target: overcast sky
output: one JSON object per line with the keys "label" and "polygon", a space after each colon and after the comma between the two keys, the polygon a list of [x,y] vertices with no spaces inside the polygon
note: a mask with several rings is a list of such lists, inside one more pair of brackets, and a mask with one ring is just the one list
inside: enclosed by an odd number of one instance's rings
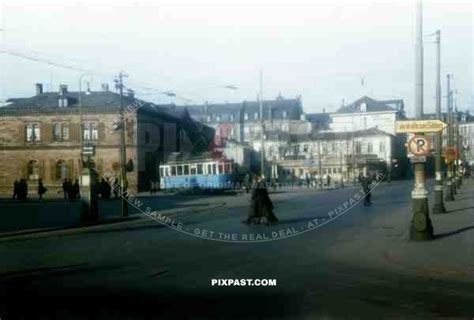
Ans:
{"label": "overcast sky", "polygon": [[[76,90],[81,72],[53,66],[49,62],[92,71],[91,76],[84,77],[84,83],[90,80],[92,90],[97,90],[103,82],[113,83],[114,76],[121,70],[129,74],[125,85],[135,89],[142,98],[167,104],[171,100],[157,92],[170,90],[178,94],[177,104],[184,104],[187,98],[196,103],[253,100],[258,96],[259,68],[264,70],[264,98],[273,100],[280,92],[285,98],[301,95],[306,112],[336,111],[344,99],[347,104],[365,94],[378,99],[403,98],[409,114],[413,114],[414,88],[414,1],[341,2],[236,0],[194,1],[79,1],[27,2],[6,0],[0,8],[2,50],[41,60],[37,62],[4,53],[0,55],[1,63],[0,100],[34,95],[34,83],[40,82],[56,91],[60,83],[68,84],[71,90]],[[424,34],[440,29],[442,33],[442,89],[446,89],[446,73],[453,73],[459,108],[474,110],[473,51],[473,2],[444,2],[424,1]],[[435,50],[434,37],[425,37],[425,112],[434,111]],[[238,90],[224,89],[227,84],[236,85]]]}

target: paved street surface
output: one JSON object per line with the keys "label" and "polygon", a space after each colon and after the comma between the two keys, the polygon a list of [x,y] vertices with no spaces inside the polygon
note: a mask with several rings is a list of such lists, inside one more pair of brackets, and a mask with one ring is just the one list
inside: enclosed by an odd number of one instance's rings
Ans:
{"label": "paved street surface", "polygon": [[[4,237],[0,238],[0,319],[8,319],[17,316],[28,318],[83,319],[133,318],[180,319],[235,318],[258,319],[351,319],[474,318],[474,202],[473,198],[474,180],[464,182],[455,202],[447,204],[449,214],[432,216],[436,239],[429,242],[408,242],[408,230],[411,217],[410,204],[411,181],[384,182],[373,191],[373,205],[365,208],[360,202],[344,214],[314,230],[302,233],[309,220],[323,218],[360,190],[355,187],[329,191],[291,190],[271,194],[280,223],[276,226],[254,225],[248,226],[241,223],[248,211],[249,195],[201,197],[144,197],[144,207],[163,210],[168,200],[181,210],[168,211],[175,221],[182,224],[183,231],[194,233],[196,229],[226,234],[270,235],[274,232],[283,232],[293,237],[272,241],[240,243],[208,240],[173,230],[147,218],[99,226]],[[277,279],[276,287],[211,287],[211,279]]]}

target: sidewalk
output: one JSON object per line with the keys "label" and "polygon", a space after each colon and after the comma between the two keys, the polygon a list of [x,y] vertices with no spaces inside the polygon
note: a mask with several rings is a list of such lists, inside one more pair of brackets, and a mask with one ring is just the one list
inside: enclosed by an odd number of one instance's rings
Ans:
{"label": "sidewalk", "polygon": [[474,179],[464,181],[454,201],[445,203],[448,213],[435,215],[431,213],[433,198],[429,199],[430,215],[434,229],[435,239],[431,241],[417,242],[409,240],[409,228],[412,215],[410,204],[400,204],[400,208],[393,215],[378,215],[374,211],[370,217],[369,230],[355,227],[337,235],[329,254],[335,259],[345,263],[393,271],[393,272],[441,279],[446,278],[455,279],[461,281],[474,281]]}

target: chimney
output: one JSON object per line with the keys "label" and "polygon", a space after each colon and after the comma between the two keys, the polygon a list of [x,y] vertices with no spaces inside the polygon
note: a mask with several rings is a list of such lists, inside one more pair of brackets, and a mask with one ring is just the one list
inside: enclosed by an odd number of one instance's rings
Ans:
{"label": "chimney", "polygon": [[109,85],[107,83],[103,83],[101,86],[103,92],[108,92],[109,90]]}
{"label": "chimney", "polygon": [[63,84],[61,84],[59,88],[59,94],[62,95],[62,96],[67,94],[67,85]]}
{"label": "chimney", "polygon": [[132,89],[128,89],[127,92],[127,96],[130,98],[134,98],[134,91]]}
{"label": "chimney", "polygon": [[36,95],[41,95],[43,92],[43,84],[41,83],[36,83]]}

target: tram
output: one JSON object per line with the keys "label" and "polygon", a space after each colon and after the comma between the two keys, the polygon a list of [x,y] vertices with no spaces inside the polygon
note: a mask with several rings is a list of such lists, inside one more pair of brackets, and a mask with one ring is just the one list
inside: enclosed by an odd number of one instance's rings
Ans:
{"label": "tram", "polygon": [[235,174],[236,169],[233,161],[226,159],[198,158],[191,158],[180,160],[173,160],[159,166],[160,182],[160,189],[188,188],[199,187],[205,189],[227,189],[231,188],[235,179]]}

